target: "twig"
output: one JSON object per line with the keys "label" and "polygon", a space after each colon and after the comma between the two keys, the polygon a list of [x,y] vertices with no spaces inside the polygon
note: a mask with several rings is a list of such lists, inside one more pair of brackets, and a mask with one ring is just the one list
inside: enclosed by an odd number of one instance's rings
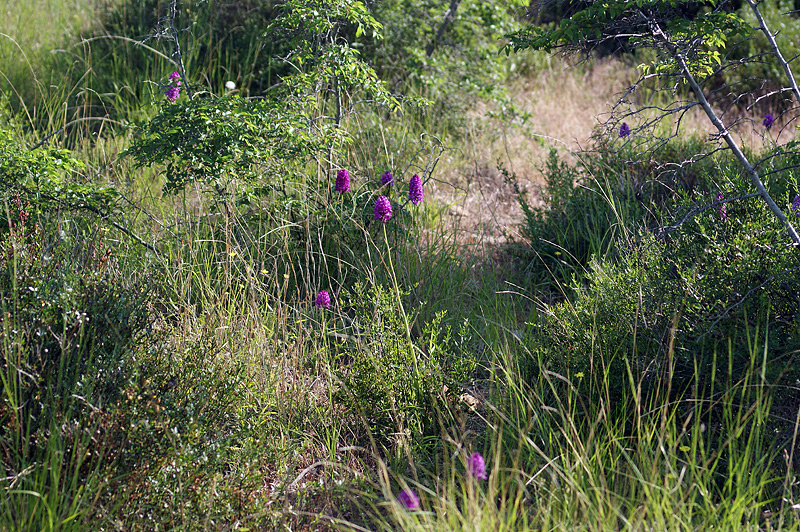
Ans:
{"label": "twig", "polygon": [[702,89],[691,72],[685,59],[684,54],[674,43],[670,42],[657,22],[651,22],[651,30],[655,38],[661,41],[680,67],[683,78],[688,82],[709,119],[719,132],[719,136],[723,138],[749,176],[756,187],[760,195],[775,215],[787,229],[794,246],[800,247],[800,236],[766,189],[757,172],[741,150],[729,131],[721,121],[707,99]]}
{"label": "twig", "polygon": [[107,221],[116,228],[133,239],[138,243],[157,255],[159,254],[158,250],[125,227],[110,218],[109,215],[104,213],[99,209],[90,205],[75,205],[57,197],[40,191],[35,191],[23,185],[8,182],[0,178],[0,184],[9,189],[18,188],[24,191],[28,194],[35,194],[52,201],[65,206],[71,209],[80,210],[86,210],[94,214]]}
{"label": "twig", "polygon": [[455,19],[457,10],[461,1],[462,0],[451,0],[450,5],[444,16],[443,20],[438,30],[433,39],[429,44],[426,51],[427,56],[431,58],[436,46],[451,22]]}
{"label": "twig", "polygon": [[668,234],[677,229],[684,223],[699,214],[712,207],[726,203],[760,196],[759,192],[747,194],[730,198],[716,200],[711,204],[705,205],[696,209],[689,211],[681,220],[674,224],[668,226],[660,227],[658,230],[658,235],[660,236],[666,233]]}
{"label": "twig", "polygon": [[785,73],[791,86],[792,91],[797,100],[800,104],[800,89],[788,62],[784,58],[778,46],[773,34],[769,30],[763,17],[760,12],[758,5],[754,0],[747,0],[760,25],[760,29],[770,43],[774,54],[777,58]]}

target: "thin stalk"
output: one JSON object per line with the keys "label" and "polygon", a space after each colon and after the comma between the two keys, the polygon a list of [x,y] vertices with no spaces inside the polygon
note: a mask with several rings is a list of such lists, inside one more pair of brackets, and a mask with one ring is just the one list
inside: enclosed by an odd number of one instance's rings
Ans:
{"label": "thin stalk", "polygon": [[[384,239],[386,246],[390,269],[391,277],[400,310],[403,316],[408,339],[411,340],[410,327],[407,319],[407,315],[404,310],[394,268],[392,258],[392,251],[389,245],[386,229],[386,224],[382,223]],[[416,362],[416,356],[415,358],[415,364]]]}
{"label": "thin stalk", "polygon": [[[336,112],[334,126],[334,130],[337,131],[340,127],[342,119],[342,114],[341,93],[339,85],[339,81],[337,76],[333,76],[332,79],[333,90],[335,98],[336,108]],[[334,136],[329,147],[328,158],[328,177],[333,180],[333,158],[336,139]]]}
{"label": "thin stalk", "polygon": [[178,32],[175,23],[177,16],[177,0],[172,0],[170,8],[170,15],[169,28],[174,44],[178,67],[185,86],[186,94],[189,100],[193,100],[193,94],[187,79],[183,58],[183,53],[180,44]]}
{"label": "thin stalk", "polygon": [[789,64],[783,56],[778,46],[774,36],[769,30],[763,17],[758,7],[758,3],[753,0],[747,0],[760,25],[759,28],[766,37],[773,51],[784,71],[791,87],[793,94],[800,105],[800,89]]}

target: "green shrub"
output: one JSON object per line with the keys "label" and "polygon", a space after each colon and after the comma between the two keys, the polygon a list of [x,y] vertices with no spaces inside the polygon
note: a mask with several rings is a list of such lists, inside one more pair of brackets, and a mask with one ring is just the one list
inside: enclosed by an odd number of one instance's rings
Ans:
{"label": "green shrub", "polygon": [[593,257],[599,260],[615,250],[619,240],[643,218],[646,206],[641,200],[641,193],[633,180],[615,176],[617,168],[603,167],[601,160],[583,160],[577,165],[572,165],[560,159],[556,151],[552,150],[543,170],[545,182],[542,192],[545,207],[532,207],[512,176],[507,176],[515,187],[525,217],[521,233],[530,243],[530,248],[523,251],[521,258],[527,263],[525,270],[532,283],[545,286],[556,285],[560,291],[574,279],[579,280],[584,276]]}
{"label": "green shrub", "polygon": [[406,319],[413,321],[414,313],[404,316],[402,307],[397,304],[395,293],[376,284],[368,288],[358,284],[343,303],[352,317],[346,330],[353,339],[337,349],[335,372],[341,384],[334,397],[348,415],[355,416],[373,438],[383,445],[417,443],[437,432],[437,417],[439,410],[460,393],[460,389],[474,371],[475,361],[463,348],[466,332],[463,327],[455,332],[448,325],[443,325],[444,313],[440,314],[423,328],[421,336],[413,340],[408,336]]}
{"label": "green shrub", "polygon": [[506,173],[507,180],[515,187],[524,216],[521,233],[531,245],[520,257],[527,265],[525,269],[531,282],[540,286],[557,285],[562,296],[564,287],[582,279],[586,274],[593,258],[599,261],[607,257],[613,258],[619,249],[627,245],[635,232],[643,227],[655,230],[669,222],[672,213],[690,203],[717,193],[728,184],[716,183],[714,177],[718,172],[718,158],[708,157],[692,163],[696,154],[707,150],[704,141],[694,137],[654,146],[641,157],[620,151],[612,143],[601,139],[595,151],[581,155],[575,165],[562,160],[557,151],[552,150],[542,170],[545,183],[541,190],[543,207],[533,207],[513,177]]}
{"label": "green shrub", "polygon": [[[696,379],[702,384],[710,381],[713,357],[729,352],[728,377],[736,380],[749,365],[755,332],[768,330],[766,350],[770,379],[778,378],[785,371],[795,372],[790,363],[800,335],[800,286],[794,249],[785,242],[784,231],[764,202],[753,198],[718,204],[713,193],[678,196],[661,207],[661,217],[679,222],[652,232],[643,227],[633,232],[637,237],[617,244],[616,260],[600,262],[597,258],[590,265],[584,283],[574,282],[570,300],[552,307],[540,323],[533,324],[533,351],[566,375],[584,374],[584,383],[602,383],[616,399],[632,393],[629,371],[635,382],[648,386],[659,382],[660,378],[674,373],[676,390]],[[743,193],[733,161],[718,161],[716,184],[723,198],[732,198]],[[788,206],[797,188],[797,180],[788,171],[770,178],[770,192]],[[773,165],[783,164],[774,157]]]}

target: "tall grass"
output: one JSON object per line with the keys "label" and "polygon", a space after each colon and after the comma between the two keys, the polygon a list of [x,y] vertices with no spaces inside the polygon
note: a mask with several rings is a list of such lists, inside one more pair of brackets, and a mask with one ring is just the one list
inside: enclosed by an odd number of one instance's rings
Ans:
{"label": "tall grass", "polygon": [[[721,392],[705,397],[670,399],[667,380],[663,394],[645,400],[636,391],[640,383],[631,380],[633,400],[621,411],[603,400],[588,405],[570,379],[544,370],[534,383],[523,383],[512,370],[496,377],[493,397],[487,400],[477,415],[484,420],[484,433],[472,434],[463,427],[442,427],[446,443],[434,470],[420,471],[414,479],[383,477],[384,501],[372,507],[387,531],[396,523],[404,530],[562,530],[703,530],[765,530],[796,529],[798,511],[791,470],[785,470],[780,446],[771,444],[769,383],[764,381],[766,362],[763,338],[753,344],[752,365],[739,382],[720,383]],[[471,448],[483,451],[490,469],[488,480],[482,482],[466,473],[465,462]],[[400,487],[410,485],[422,498],[422,510],[410,512],[393,500]],[[517,342],[510,338],[508,350]]]}

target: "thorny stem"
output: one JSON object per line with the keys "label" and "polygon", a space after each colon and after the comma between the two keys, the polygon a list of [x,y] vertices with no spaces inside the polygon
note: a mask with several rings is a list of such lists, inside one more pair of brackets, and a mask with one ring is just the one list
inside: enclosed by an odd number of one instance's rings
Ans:
{"label": "thorny stem", "polygon": [[762,199],[766,202],[770,209],[786,228],[795,246],[800,247],[800,236],[780,208],[775,202],[766,189],[756,170],[744,154],[728,130],[714,111],[698,83],[690,71],[683,55],[676,45],[670,41],[656,22],[651,22],[651,31],[654,37],[662,42],[679,65],[683,77],[688,82],[706,114],[750,177]]}

